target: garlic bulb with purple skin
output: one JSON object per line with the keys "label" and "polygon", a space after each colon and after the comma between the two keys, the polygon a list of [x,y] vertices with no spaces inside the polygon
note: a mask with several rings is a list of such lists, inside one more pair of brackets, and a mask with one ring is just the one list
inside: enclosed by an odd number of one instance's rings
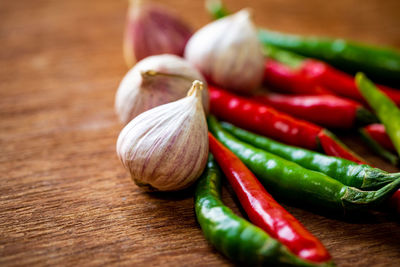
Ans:
{"label": "garlic bulb with purple skin", "polygon": [[208,115],[209,107],[209,98],[207,86],[204,78],[196,68],[182,58],[172,55],[165,54],[146,58],[137,63],[125,76],[120,84],[116,95],[115,108],[121,122],[125,124],[141,113],[145,111],[160,105],[175,101],[185,96],[193,81],[198,80],[202,81],[204,85],[202,92],[203,107]]}
{"label": "garlic bulb with purple skin", "polygon": [[202,85],[201,81],[194,81],[186,97],[174,102],[159,106],[142,113],[125,126],[118,138],[116,149],[119,157],[125,168],[129,170],[132,179],[137,185],[151,191],[174,191],[183,189],[193,184],[201,174],[206,164],[209,149],[208,142],[208,129],[205,114],[202,105],[201,95]]}
{"label": "garlic bulb with purple skin", "polygon": [[248,10],[241,10],[235,14],[222,18],[207,25],[200,29],[191,37],[186,46],[184,57],[197,68],[198,68],[208,81],[229,90],[245,93],[253,90],[260,86],[262,81],[264,68],[264,59],[261,47],[257,37],[257,31],[250,18],[250,14]]}
{"label": "garlic bulb with purple skin", "polygon": [[191,29],[172,11],[166,7],[143,0],[130,0],[124,37],[124,56],[128,67],[132,67],[135,62],[143,59],[149,56],[167,53],[182,56],[184,51],[185,46],[192,33]]}

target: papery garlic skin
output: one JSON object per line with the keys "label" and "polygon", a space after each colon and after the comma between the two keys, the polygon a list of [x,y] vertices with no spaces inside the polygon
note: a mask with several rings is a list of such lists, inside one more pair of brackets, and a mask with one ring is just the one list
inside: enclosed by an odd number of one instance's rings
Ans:
{"label": "papery garlic skin", "polygon": [[184,57],[196,67],[200,70],[207,80],[226,89],[239,92],[249,92],[260,86],[262,81],[264,68],[264,59],[261,47],[257,37],[257,31],[250,18],[249,10],[242,10],[237,13],[217,20],[205,26],[195,33],[188,42],[186,46]]}
{"label": "papery garlic skin", "polygon": [[191,185],[201,174],[206,164],[208,153],[208,129],[205,114],[203,110],[200,91],[199,87],[201,83],[196,81],[191,95],[177,101],[156,107],[141,114],[126,125],[119,135],[116,148],[118,156],[123,164],[129,171],[136,184],[150,190],[171,191],[181,190]]}
{"label": "papery garlic skin", "polygon": [[124,37],[124,57],[128,67],[132,67],[136,61],[138,61],[149,56],[167,53],[182,56],[184,51],[185,46],[192,33],[191,29],[172,11],[162,5],[151,3],[147,1],[131,1],[128,11]]}
{"label": "papery garlic skin", "polygon": [[174,55],[165,54],[146,58],[137,63],[125,76],[120,84],[116,95],[115,108],[121,122],[125,124],[141,113],[154,107],[174,101],[184,97],[194,80],[201,80],[204,84],[204,88],[202,91],[203,105],[206,113],[208,114],[209,108],[209,96],[207,86],[204,78],[197,69],[184,59]]}

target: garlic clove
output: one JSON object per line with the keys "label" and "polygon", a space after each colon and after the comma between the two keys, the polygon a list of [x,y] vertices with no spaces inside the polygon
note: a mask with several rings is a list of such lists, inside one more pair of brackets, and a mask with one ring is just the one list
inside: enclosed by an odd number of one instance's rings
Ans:
{"label": "garlic clove", "polygon": [[187,92],[187,88],[191,86],[193,80],[198,80],[203,81],[205,87],[202,91],[203,105],[206,113],[208,113],[209,107],[209,98],[208,91],[204,77],[200,73],[200,72],[184,59],[174,55],[163,54],[146,58],[137,63],[126,75],[121,82],[116,95],[115,108],[121,122],[126,123],[141,113],[157,106],[177,100],[185,96]]}
{"label": "garlic clove", "polygon": [[172,191],[181,190],[191,185],[201,174],[206,164],[208,153],[208,129],[205,114],[202,106],[201,93],[202,82],[196,80],[189,91],[187,96],[177,101],[162,105],[142,113],[125,126],[118,138],[116,149],[119,157],[125,168],[129,170],[131,177],[136,184],[149,190]]}
{"label": "garlic clove", "polygon": [[124,37],[124,57],[126,62],[129,67],[133,66],[135,62],[152,55],[162,54],[167,53],[182,56],[184,51],[185,46],[192,33],[191,29],[172,11],[164,6],[146,1],[137,1],[130,1],[127,18]]}
{"label": "garlic clove", "polygon": [[184,57],[196,67],[205,76],[207,80],[215,84],[224,88],[239,92],[248,92],[253,90],[260,86],[263,78],[264,62],[261,46],[257,37],[257,31],[250,18],[250,14],[249,10],[244,9],[230,16],[225,17],[209,24],[200,29],[191,37],[186,46]]}

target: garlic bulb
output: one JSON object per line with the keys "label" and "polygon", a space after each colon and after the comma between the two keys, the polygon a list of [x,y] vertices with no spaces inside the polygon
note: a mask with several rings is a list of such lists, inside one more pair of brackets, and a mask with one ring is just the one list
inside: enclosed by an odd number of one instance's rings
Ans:
{"label": "garlic bulb", "polygon": [[[182,58],[172,55],[162,55],[152,56],[144,59],[137,63],[126,75],[121,82],[116,95],[115,108],[121,122],[126,123],[141,113],[157,106],[177,100],[185,96],[192,83],[193,80],[200,80],[206,83],[204,77],[189,63]],[[206,113],[208,113],[209,105],[209,98],[206,84],[202,93],[203,105]]]}
{"label": "garlic bulb", "polygon": [[188,26],[174,13],[164,6],[154,4],[147,1],[131,0],[128,12],[124,38],[124,55],[127,66],[132,67],[135,62],[152,55],[162,54],[167,53],[182,56],[184,51],[185,46],[192,33]]}
{"label": "garlic bulb", "polygon": [[243,92],[247,92],[259,87],[262,81],[264,66],[264,59],[259,41],[258,41],[256,29],[250,19],[250,14],[248,10],[242,10],[235,14],[222,18],[207,25],[195,33],[188,42],[186,46],[184,57],[196,67],[200,70],[207,80],[217,85],[234,91]]}
{"label": "garlic bulb", "polygon": [[117,146],[117,153],[125,168],[129,170],[133,180],[138,185],[152,190],[171,191],[183,189],[191,185],[201,174],[205,166],[208,154],[208,129],[201,99],[201,82],[195,80],[187,96],[177,101],[162,105],[142,113],[125,126],[118,137]]}

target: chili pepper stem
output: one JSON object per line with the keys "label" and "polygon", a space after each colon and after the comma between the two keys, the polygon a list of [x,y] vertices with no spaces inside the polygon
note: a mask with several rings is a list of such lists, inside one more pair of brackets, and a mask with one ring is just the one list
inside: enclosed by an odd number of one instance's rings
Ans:
{"label": "chili pepper stem", "polygon": [[365,205],[366,207],[377,206],[394,193],[395,193],[400,186],[400,178],[386,185],[380,189],[375,191],[363,191],[353,187],[348,187],[343,197],[341,198],[344,209],[345,210],[360,209],[361,206]]}
{"label": "chili pepper stem", "polygon": [[359,126],[375,123],[376,123],[379,121],[377,117],[371,112],[365,108],[361,107],[356,110],[356,124]]}

